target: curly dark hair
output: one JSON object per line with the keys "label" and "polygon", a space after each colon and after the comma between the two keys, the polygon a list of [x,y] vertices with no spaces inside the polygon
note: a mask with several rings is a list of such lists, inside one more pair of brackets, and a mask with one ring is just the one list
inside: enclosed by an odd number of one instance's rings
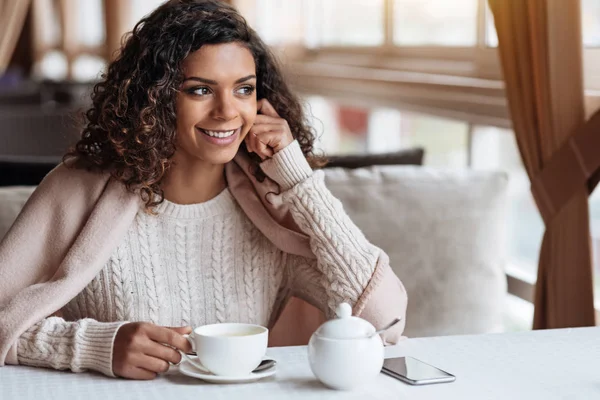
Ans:
{"label": "curly dark hair", "polygon": [[[113,178],[124,183],[129,190],[140,194],[147,211],[165,200],[161,185],[176,149],[176,97],[183,80],[181,64],[188,55],[209,44],[240,43],[252,53],[256,67],[258,100],[266,98],[282,118],[287,121],[304,154],[313,166],[322,165],[320,159],[313,154],[314,130],[310,127],[299,99],[290,91],[274,55],[234,7],[216,0],[170,0],[138,22],[126,39],[118,56],[108,67],[100,82],[94,86],[92,94],[92,107],[85,113],[86,125],[78,142],[64,157],[65,164],[75,167],[109,172]],[[252,153],[253,172],[261,182],[265,177],[258,165],[260,158]]]}

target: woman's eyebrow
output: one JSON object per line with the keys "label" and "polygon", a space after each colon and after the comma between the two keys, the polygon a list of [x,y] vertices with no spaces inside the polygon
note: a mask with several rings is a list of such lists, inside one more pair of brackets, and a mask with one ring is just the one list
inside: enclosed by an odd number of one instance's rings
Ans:
{"label": "woman's eyebrow", "polygon": [[[185,82],[190,80],[213,85],[218,85],[218,82],[213,80],[207,79],[206,78],[191,76],[193,77],[188,77],[184,79],[184,83]],[[245,77],[244,77],[237,80],[233,83],[238,84],[247,81],[251,79],[255,79],[257,75],[250,75]]]}

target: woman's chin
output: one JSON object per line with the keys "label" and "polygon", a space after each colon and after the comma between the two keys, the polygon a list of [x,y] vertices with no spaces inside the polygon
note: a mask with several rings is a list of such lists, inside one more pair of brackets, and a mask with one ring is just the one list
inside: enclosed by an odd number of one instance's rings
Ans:
{"label": "woman's chin", "polygon": [[232,148],[225,149],[221,149],[221,150],[217,152],[213,152],[202,157],[201,158],[211,164],[217,165],[226,164],[232,161],[236,155],[239,149],[239,146],[235,147],[232,146]]}

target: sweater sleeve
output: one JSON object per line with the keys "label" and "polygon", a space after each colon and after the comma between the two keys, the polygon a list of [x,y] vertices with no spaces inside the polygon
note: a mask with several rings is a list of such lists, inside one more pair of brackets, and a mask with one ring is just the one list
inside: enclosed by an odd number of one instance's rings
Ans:
{"label": "sweater sleeve", "polygon": [[292,280],[292,292],[317,306],[329,317],[333,316],[336,308],[341,302],[347,302],[354,307],[367,287],[374,272],[382,250],[371,244],[360,230],[345,212],[340,201],[334,197],[325,185],[323,171],[312,171],[300,148],[296,141],[277,153],[270,159],[261,163],[261,169],[281,186],[283,202],[287,204],[295,221],[303,232],[309,236],[311,249],[318,260],[303,260],[296,257],[289,257]]}
{"label": "sweater sleeve", "polygon": [[83,319],[71,322],[59,317],[48,317],[31,327],[18,338],[17,355],[19,364],[63,370],[68,368],[74,372],[82,372],[86,370],[94,370],[109,376],[114,377],[112,370],[112,359],[114,339],[118,330],[125,322],[99,322],[93,319]]}

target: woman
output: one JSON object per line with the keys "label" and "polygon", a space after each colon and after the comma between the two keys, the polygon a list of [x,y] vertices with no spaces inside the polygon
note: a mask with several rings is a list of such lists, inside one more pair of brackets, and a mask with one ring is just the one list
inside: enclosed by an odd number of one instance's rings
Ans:
{"label": "woman", "polygon": [[[40,185],[1,244],[0,253],[0,361],[76,371],[92,369],[110,376],[149,380],[181,360],[177,350],[190,351],[185,335],[193,326],[226,321],[249,322],[271,327],[290,296],[297,296],[318,307],[330,318],[339,302],[349,302],[357,313],[378,325],[406,312],[405,290],[389,268],[385,254],[367,241],[324,185],[322,172],[311,170],[313,136],[297,99],[291,94],[270,51],[234,9],[215,0],[171,0],[138,23],[92,95],[93,105],[86,115],[89,122],[75,148]],[[402,332],[403,323],[387,337],[392,341]]]}

